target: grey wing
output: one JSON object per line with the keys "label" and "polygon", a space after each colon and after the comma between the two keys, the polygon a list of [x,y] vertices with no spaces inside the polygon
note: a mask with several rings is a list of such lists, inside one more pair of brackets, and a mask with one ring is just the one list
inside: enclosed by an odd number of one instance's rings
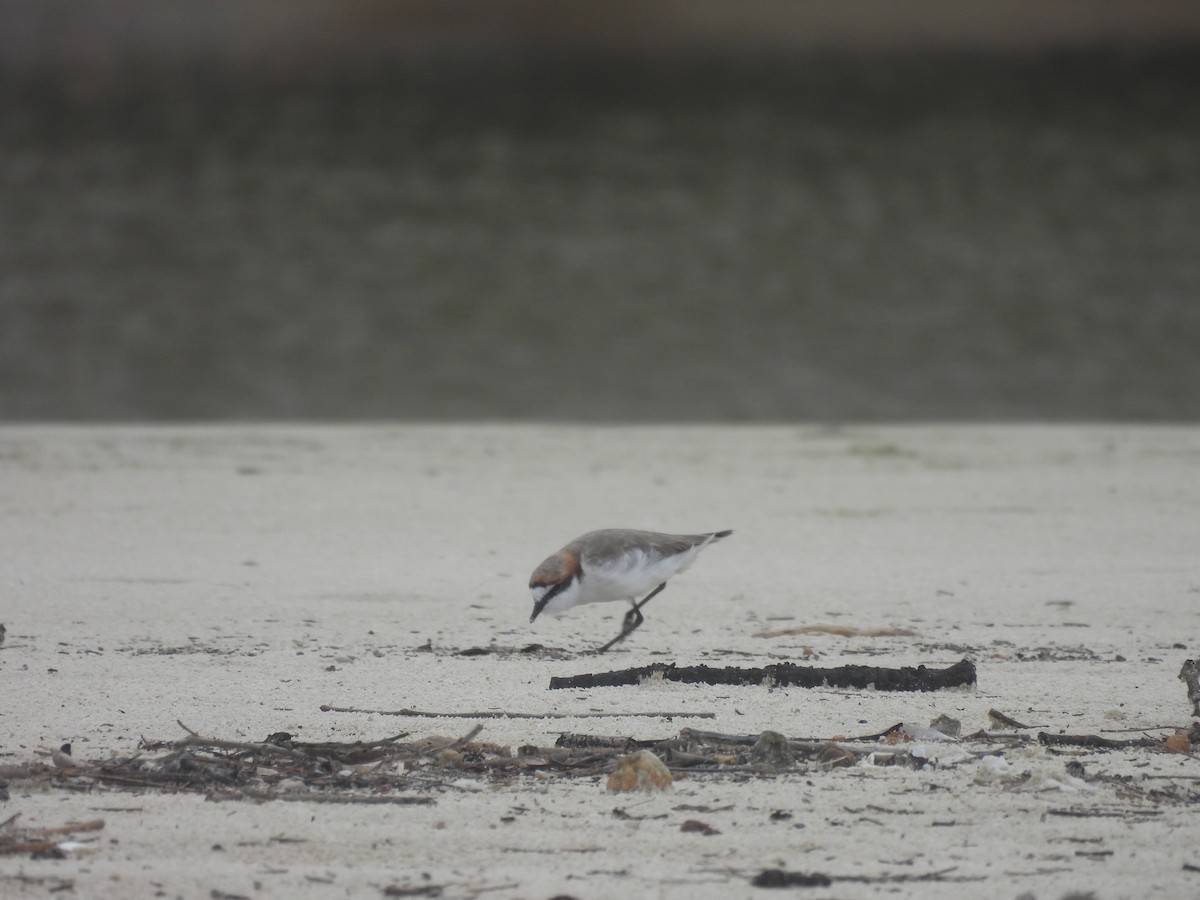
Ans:
{"label": "grey wing", "polygon": [[611,564],[633,553],[644,554],[645,558],[663,558],[683,553],[697,546],[726,537],[733,532],[727,530],[722,532],[681,535],[639,530],[617,529],[606,529],[589,533],[572,544],[587,543],[587,555],[591,563],[601,565]]}

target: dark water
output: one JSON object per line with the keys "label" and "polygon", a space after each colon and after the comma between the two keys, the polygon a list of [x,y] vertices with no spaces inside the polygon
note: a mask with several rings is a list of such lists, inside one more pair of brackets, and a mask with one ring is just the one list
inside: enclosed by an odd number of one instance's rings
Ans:
{"label": "dark water", "polygon": [[283,74],[134,68],[104,77],[4,75],[0,147],[0,415],[6,419],[417,418],[505,417],[582,420],[1020,418],[1200,420],[1200,57],[1193,49],[1128,56],[1097,51],[986,58],[949,55],[653,62],[618,58],[446,61]]}

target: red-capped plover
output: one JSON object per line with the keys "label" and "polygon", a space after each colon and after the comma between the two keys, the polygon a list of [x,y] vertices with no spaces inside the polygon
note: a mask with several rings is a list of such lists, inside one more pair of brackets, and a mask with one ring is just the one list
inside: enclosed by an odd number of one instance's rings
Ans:
{"label": "red-capped plover", "polygon": [[[687,569],[704,547],[731,534],[732,530],[688,535],[679,535],[627,529],[605,529],[588,533],[572,541],[537,567],[529,580],[534,602],[531,623],[543,612],[558,615],[579,604],[626,599],[633,607],[625,614],[621,633],[596,651],[602,653],[629,636],[645,620],[640,609],[664,588],[669,578]],[[650,591],[640,602],[636,598],[645,591]]]}

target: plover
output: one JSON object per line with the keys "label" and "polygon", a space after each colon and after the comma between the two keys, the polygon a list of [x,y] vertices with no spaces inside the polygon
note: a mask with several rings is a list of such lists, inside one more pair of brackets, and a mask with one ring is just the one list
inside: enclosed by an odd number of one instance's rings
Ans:
{"label": "plover", "polygon": [[[603,653],[629,636],[645,620],[640,609],[664,588],[668,579],[689,567],[704,547],[731,534],[731,530],[700,534],[680,535],[628,529],[605,529],[588,533],[572,541],[537,567],[529,580],[534,602],[530,623],[543,612],[558,615],[579,604],[626,599],[633,606],[625,615],[621,632],[596,652]],[[640,601],[636,598],[647,591]]]}

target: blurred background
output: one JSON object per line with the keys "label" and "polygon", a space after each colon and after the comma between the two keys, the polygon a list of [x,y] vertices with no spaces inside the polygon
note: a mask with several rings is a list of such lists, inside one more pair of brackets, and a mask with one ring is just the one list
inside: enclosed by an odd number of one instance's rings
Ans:
{"label": "blurred background", "polygon": [[11,421],[494,419],[555,421],[1200,420],[1200,5],[1189,0],[793,1],[777,0],[580,0],[395,0],[0,0],[0,419]]}

